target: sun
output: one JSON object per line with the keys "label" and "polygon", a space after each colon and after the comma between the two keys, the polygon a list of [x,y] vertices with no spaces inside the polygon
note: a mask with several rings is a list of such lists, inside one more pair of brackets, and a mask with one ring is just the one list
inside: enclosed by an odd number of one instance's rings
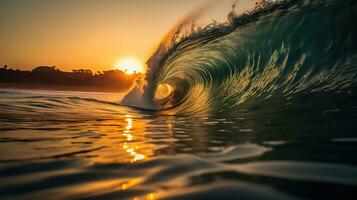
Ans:
{"label": "sun", "polygon": [[139,59],[132,57],[127,57],[119,59],[117,63],[115,64],[115,68],[119,70],[123,71],[127,74],[132,74],[136,72],[137,73],[144,73],[144,71],[145,71],[142,63]]}

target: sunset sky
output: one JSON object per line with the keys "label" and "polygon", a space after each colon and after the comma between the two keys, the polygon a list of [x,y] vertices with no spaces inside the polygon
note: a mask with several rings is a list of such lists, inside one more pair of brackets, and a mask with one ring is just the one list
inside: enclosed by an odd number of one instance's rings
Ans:
{"label": "sunset sky", "polygon": [[[191,11],[212,1],[206,0],[105,0],[98,1],[91,0],[0,0],[0,65],[7,65],[13,68],[28,69],[41,65],[56,66],[61,69],[67,71],[78,68],[83,68],[98,71],[113,69],[120,59],[128,57],[138,58],[143,64],[155,49],[162,38],[176,23]],[[229,9],[231,4],[226,4],[224,8]]]}

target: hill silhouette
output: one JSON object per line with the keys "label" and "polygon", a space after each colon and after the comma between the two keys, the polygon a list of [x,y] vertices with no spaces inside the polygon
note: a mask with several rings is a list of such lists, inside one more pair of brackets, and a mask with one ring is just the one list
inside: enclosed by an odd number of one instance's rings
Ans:
{"label": "hill silhouette", "polygon": [[67,90],[82,91],[118,92],[123,92],[129,89],[137,78],[143,75],[139,73],[134,73],[129,75],[120,70],[111,70],[94,73],[90,70],[83,69],[73,70],[70,72],[64,72],[54,66],[51,67],[47,66],[39,66],[30,71],[15,70],[5,65],[4,67],[0,68],[0,88],[29,89]]}

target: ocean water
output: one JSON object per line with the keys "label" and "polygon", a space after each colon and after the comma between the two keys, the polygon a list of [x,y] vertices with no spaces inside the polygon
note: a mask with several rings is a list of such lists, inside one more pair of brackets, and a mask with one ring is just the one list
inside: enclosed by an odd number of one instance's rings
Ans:
{"label": "ocean water", "polygon": [[244,112],[232,115],[221,115],[204,117],[182,116],[163,116],[156,113],[122,106],[112,103],[124,97],[120,94],[9,90],[1,90],[0,103],[0,199],[205,199],[296,199],[300,198],[323,199],[340,199],[349,195],[354,196],[357,186],[357,163],[356,106],[344,111],[340,108],[325,110],[311,108],[308,115],[300,115],[308,111],[257,111],[252,114]]}
{"label": "ocean water", "polygon": [[148,61],[148,71],[144,80],[138,80],[132,90],[126,94],[47,91],[0,90],[0,199],[266,199],[356,199],[357,179],[357,26],[357,0],[287,0],[279,1],[241,14],[230,12],[227,22],[210,24],[182,35],[181,25],[166,38]]}

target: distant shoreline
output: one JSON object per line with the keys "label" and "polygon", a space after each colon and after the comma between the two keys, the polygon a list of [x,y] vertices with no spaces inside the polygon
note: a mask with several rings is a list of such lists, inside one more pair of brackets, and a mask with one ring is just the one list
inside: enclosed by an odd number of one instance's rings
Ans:
{"label": "distant shoreline", "polygon": [[47,66],[39,66],[30,71],[14,70],[5,65],[3,68],[0,68],[0,88],[7,89],[43,90],[79,91],[84,92],[99,92],[122,93],[128,91],[132,86],[135,80],[143,76],[143,74],[137,73],[127,74],[123,71],[119,70],[112,70],[94,73],[90,70],[81,69],[70,72],[64,72],[58,69],[54,66],[51,67]]}
{"label": "distant shoreline", "polygon": [[43,90],[60,91],[64,91],[83,92],[98,92],[117,93],[122,93],[126,92],[131,88],[122,89],[110,88],[90,87],[70,86],[35,86],[19,84],[12,84],[0,83],[0,89],[4,89],[23,90]]}

